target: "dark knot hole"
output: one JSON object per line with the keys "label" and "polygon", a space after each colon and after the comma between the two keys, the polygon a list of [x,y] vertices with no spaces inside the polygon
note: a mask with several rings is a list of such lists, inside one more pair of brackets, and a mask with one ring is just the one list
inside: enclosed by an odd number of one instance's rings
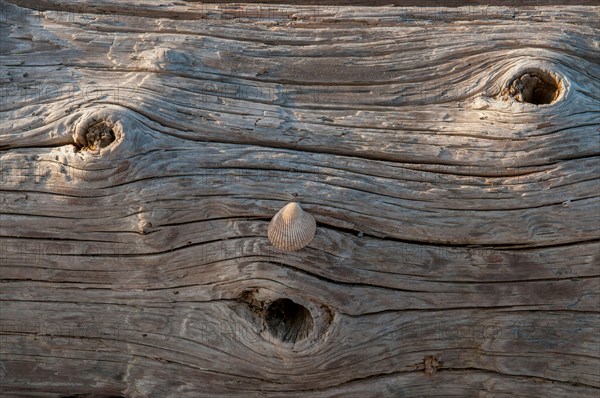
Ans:
{"label": "dark knot hole", "polygon": [[517,101],[523,103],[529,103],[537,105],[547,104],[551,104],[559,97],[561,90],[561,84],[557,77],[550,73],[540,69],[536,69],[522,74],[513,79],[508,88],[509,94]]}
{"label": "dark knot hole", "polygon": [[114,130],[115,126],[111,123],[105,120],[98,121],[95,121],[86,127],[80,136],[79,147],[81,149],[86,149],[92,151],[99,149],[105,148],[114,142],[117,137]]}
{"label": "dark knot hole", "polygon": [[270,304],[265,313],[265,319],[270,332],[275,337],[284,342],[295,342],[306,338],[312,330],[314,325],[313,319],[309,310],[289,299],[278,299]]}
{"label": "dark knot hole", "polygon": [[115,139],[115,134],[111,125],[103,120],[88,127],[85,136],[86,143],[88,149],[94,150],[97,148],[103,148],[111,144]]}

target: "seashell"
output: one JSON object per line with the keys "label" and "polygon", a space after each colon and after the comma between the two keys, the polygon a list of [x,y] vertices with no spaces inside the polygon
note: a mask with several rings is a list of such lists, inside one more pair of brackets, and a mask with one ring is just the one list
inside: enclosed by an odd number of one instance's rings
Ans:
{"label": "seashell", "polygon": [[270,241],[276,248],[287,251],[296,251],[308,245],[312,240],[316,231],[316,222],[313,216],[303,210],[297,202],[291,202],[282,208],[272,219],[268,227],[268,237]]}

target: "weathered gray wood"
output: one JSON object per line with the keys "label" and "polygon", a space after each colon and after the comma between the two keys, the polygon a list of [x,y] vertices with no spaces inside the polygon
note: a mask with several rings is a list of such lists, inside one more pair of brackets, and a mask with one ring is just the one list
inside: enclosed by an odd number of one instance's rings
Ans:
{"label": "weathered gray wood", "polygon": [[[600,390],[599,325],[599,103],[598,8],[588,5],[535,6],[528,2],[466,8],[426,7],[390,7],[174,3],[74,1],[2,1],[0,163],[2,169],[0,265],[1,397],[125,396],[130,397],[184,397],[275,396],[280,397],[465,396],[592,397]],[[319,222],[316,237],[307,248],[288,254],[272,248],[266,236],[268,220],[288,201],[299,201]],[[506,97],[513,79],[539,69],[557,74],[560,92],[555,103],[537,106]],[[294,342],[281,342],[281,337],[309,329],[308,337]],[[292,311],[297,307],[269,304],[287,298],[308,311]]]}

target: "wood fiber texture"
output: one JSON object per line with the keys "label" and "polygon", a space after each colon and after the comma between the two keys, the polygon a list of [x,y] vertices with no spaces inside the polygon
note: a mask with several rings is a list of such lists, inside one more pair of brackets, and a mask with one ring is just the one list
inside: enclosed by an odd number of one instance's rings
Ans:
{"label": "wood fiber texture", "polygon": [[[1,334],[0,381],[1,397],[555,397],[596,397],[600,389],[599,328],[599,162],[600,92],[598,7],[589,5],[532,6],[529,1],[457,8],[397,6],[210,4],[181,1],[14,1],[1,1],[0,137],[1,195],[0,308]],[[288,202],[296,201],[317,220],[317,235],[307,247],[293,253],[276,250],[267,239],[268,220]],[[514,89],[536,80],[540,83],[520,99],[553,98],[553,103],[536,105],[515,100]]]}

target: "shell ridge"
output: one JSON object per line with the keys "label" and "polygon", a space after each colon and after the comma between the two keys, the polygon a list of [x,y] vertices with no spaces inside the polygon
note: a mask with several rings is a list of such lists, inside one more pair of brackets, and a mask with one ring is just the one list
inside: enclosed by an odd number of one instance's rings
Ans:
{"label": "shell ridge", "polygon": [[273,246],[286,251],[296,251],[308,245],[313,239],[316,232],[316,222],[313,216],[306,212],[295,202],[291,202],[278,211],[271,220],[268,227],[268,237]]}

